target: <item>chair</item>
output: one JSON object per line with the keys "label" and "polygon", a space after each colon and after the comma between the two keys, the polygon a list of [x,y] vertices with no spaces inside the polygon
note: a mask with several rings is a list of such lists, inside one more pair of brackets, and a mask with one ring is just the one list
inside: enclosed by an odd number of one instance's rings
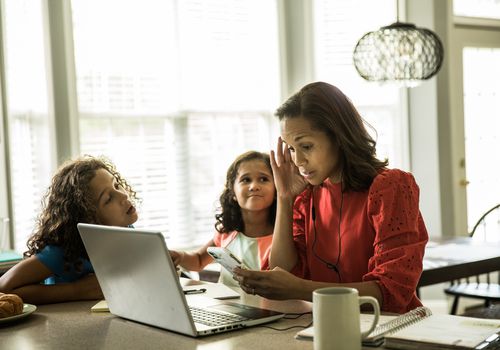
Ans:
{"label": "chair", "polygon": [[[465,282],[457,281],[452,281],[449,287],[445,288],[444,292],[448,295],[454,296],[453,303],[451,309],[450,314],[456,314],[460,297],[464,297],[484,300],[484,307],[479,310],[475,310],[473,313],[475,317],[490,318],[494,315],[498,315],[498,311],[492,312],[499,306],[492,303],[500,301],[500,284],[491,282],[490,272],[486,276],[486,282],[480,282],[480,275],[471,278],[475,281],[470,281],[470,277],[466,278]],[[469,235],[471,237],[479,234],[479,231],[482,231],[485,239],[492,234],[500,235],[500,203],[493,207],[484,213],[474,226]],[[500,282],[500,269],[498,272],[498,282]]]}

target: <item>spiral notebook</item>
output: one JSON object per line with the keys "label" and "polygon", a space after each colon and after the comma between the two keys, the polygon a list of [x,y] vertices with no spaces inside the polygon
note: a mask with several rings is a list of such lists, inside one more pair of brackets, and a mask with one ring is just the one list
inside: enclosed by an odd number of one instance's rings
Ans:
{"label": "spiral notebook", "polygon": [[[500,320],[491,320],[466,317],[443,314],[433,315],[430,309],[426,307],[420,307],[399,316],[381,316],[379,324],[369,336],[362,343],[366,346],[378,346],[384,343],[384,348],[399,349],[424,349],[428,350],[441,349],[458,349],[462,350],[473,349],[483,349],[491,342],[500,339]],[[297,333],[296,339],[313,339],[314,330],[312,326]],[[370,324],[373,315],[362,315],[360,318],[362,330],[364,322]]]}
{"label": "spiral notebook", "polygon": [[484,319],[444,314],[439,314],[433,315],[429,314],[422,317],[421,315],[415,316],[414,321],[406,325],[401,325],[396,332],[392,332],[385,335],[385,348],[394,349],[424,349],[429,350],[452,349],[460,350],[479,349],[496,349],[500,348],[500,319]]}

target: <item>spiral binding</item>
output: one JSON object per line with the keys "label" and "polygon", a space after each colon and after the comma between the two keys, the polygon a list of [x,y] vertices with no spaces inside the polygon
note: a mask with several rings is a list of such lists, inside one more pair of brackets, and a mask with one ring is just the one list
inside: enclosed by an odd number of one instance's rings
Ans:
{"label": "spiral binding", "polygon": [[417,322],[423,319],[432,315],[432,311],[426,307],[422,306],[414,309],[392,320],[377,326],[371,334],[370,332],[369,338],[376,338],[391,334],[401,329]]}

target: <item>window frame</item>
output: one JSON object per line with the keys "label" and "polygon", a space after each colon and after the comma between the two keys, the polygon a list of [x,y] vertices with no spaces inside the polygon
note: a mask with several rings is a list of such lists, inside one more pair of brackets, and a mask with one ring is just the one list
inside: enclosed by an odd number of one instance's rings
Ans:
{"label": "window frame", "polygon": [[[4,228],[3,224],[5,219],[11,219],[12,205],[10,186],[9,136],[7,125],[7,110],[5,82],[5,78],[6,74],[4,60],[4,37],[3,33],[4,23],[4,16],[5,14],[3,1],[0,1],[0,104],[0,189],[0,193],[5,193],[0,198],[0,226],[0,230]],[[6,239],[4,231],[0,231],[0,251],[4,249],[13,249],[14,236],[12,228],[13,222],[9,220],[8,227],[9,231],[9,235]]]}

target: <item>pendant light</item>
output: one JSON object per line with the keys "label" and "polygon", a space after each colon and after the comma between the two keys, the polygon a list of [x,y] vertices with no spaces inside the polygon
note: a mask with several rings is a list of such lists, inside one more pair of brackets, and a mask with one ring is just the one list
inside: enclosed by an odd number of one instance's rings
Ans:
{"label": "pendant light", "polygon": [[360,76],[369,81],[386,82],[395,82],[407,87],[417,86],[421,81],[429,79],[438,72],[443,62],[444,52],[442,43],[438,36],[429,29],[416,27],[414,24],[399,22],[399,4],[396,0],[397,16],[397,21],[376,31],[366,33],[357,43],[353,53],[354,64]]}

